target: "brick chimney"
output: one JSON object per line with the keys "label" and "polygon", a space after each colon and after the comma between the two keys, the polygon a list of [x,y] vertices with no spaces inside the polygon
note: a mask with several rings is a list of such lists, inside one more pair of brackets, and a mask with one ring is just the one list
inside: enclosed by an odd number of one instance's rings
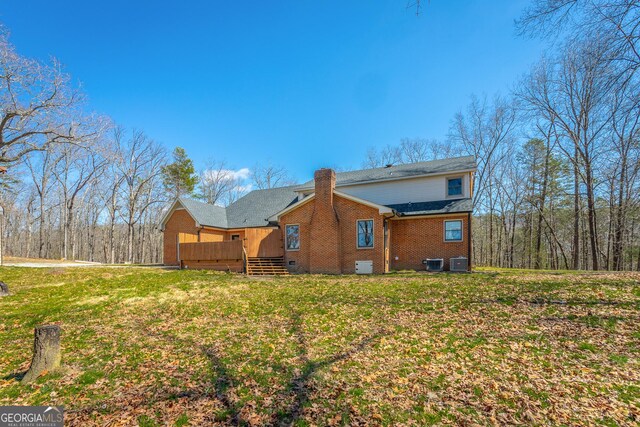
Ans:
{"label": "brick chimney", "polygon": [[311,218],[310,229],[310,273],[341,274],[340,236],[339,221],[334,206],[334,193],[336,178],[335,172],[331,169],[319,169],[314,173],[315,189],[315,195],[314,210]]}

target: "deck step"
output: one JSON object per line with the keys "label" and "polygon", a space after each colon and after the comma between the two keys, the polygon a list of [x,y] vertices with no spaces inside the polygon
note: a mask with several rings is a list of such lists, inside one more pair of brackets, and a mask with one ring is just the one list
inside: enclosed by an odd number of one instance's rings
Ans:
{"label": "deck step", "polygon": [[289,273],[285,266],[283,257],[252,257],[247,259],[247,274],[256,276],[265,275],[288,275]]}

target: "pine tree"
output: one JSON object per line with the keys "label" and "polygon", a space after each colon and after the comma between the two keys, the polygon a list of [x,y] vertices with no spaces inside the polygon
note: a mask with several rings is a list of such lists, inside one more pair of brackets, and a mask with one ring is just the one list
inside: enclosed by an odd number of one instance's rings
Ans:
{"label": "pine tree", "polygon": [[162,168],[164,186],[167,192],[175,198],[185,195],[192,194],[198,181],[198,176],[196,175],[192,160],[188,158],[185,150],[181,147],[176,147],[173,152],[173,162],[167,165]]}

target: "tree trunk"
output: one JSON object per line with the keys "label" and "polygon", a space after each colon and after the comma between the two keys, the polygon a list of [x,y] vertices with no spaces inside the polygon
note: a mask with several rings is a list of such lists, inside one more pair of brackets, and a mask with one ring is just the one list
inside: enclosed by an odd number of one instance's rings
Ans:
{"label": "tree trunk", "polygon": [[61,328],[57,325],[36,326],[34,334],[34,352],[32,361],[29,370],[23,378],[21,383],[30,383],[34,381],[45,371],[50,371],[56,368],[60,365],[61,357],[60,342]]}
{"label": "tree trunk", "polygon": [[9,295],[9,291],[8,287],[4,282],[0,282],[0,297],[7,296]]}
{"label": "tree trunk", "polygon": [[[574,207],[573,230],[572,260],[572,270],[578,270],[579,266],[580,248],[580,214],[579,181],[579,175],[577,163],[574,163]],[[577,149],[576,151],[576,158],[577,156]]]}
{"label": "tree trunk", "polygon": [[587,192],[587,206],[588,218],[589,240],[591,249],[592,267],[593,270],[599,270],[599,248],[597,230],[597,224],[595,200],[593,179],[592,178],[591,167],[590,163],[586,163],[585,168]]}
{"label": "tree trunk", "polygon": [[44,240],[45,222],[45,204],[44,197],[40,195],[40,207],[39,230],[39,242],[38,257],[42,259],[44,256],[44,252],[45,244]]}
{"label": "tree trunk", "polygon": [[623,270],[622,260],[623,246],[622,242],[625,223],[625,191],[626,169],[627,168],[626,161],[626,156],[623,156],[622,160],[618,194],[617,208],[615,222],[615,228],[613,242],[613,270]]}

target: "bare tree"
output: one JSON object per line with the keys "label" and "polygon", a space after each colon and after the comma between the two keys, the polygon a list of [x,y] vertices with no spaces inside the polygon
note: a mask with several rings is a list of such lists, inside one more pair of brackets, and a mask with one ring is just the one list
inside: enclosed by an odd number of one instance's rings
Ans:
{"label": "bare tree", "polygon": [[82,120],[79,111],[83,98],[81,92],[71,86],[69,76],[61,71],[61,67],[56,61],[48,65],[20,56],[9,42],[6,30],[0,28],[0,163],[9,163],[17,161],[29,152],[46,150],[52,145],[58,143],[77,142],[86,136],[94,134],[97,130],[80,127]]}
{"label": "bare tree", "polygon": [[38,203],[38,220],[39,224],[38,229],[38,257],[43,259],[46,255],[45,248],[45,238],[47,235],[47,220],[46,216],[47,210],[47,198],[51,189],[50,184],[53,178],[53,174],[52,165],[55,161],[54,154],[50,151],[45,151],[40,154],[34,153],[25,156],[24,160],[31,176],[33,187],[37,195]]}
{"label": "bare tree", "polygon": [[120,156],[116,161],[116,166],[123,179],[120,189],[120,193],[123,203],[120,215],[127,227],[126,239],[127,245],[127,254],[126,258],[129,263],[135,262],[135,231],[138,224],[144,217],[147,209],[155,204],[161,204],[167,202],[162,195],[162,167],[165,162],[165,149],[146,136],[142,131],[132,131],[131,136],[125,142],[120,152]]}
{"label": "bare tree", "polygon": [[74,222],[75,204],[77,199],[86,186],[90,184],[95,177],[99,177],[104,171],[107,160],[94,150],[86,149],[75,145],[65,144],[58,149],[60,153],[53,168],[53,173],[57,181],[61,195],[62,215],[62,224],[63,234],[61,251],[63,258],[69,259],[71,245],[71,258],[75,260],[75,247],[71,242],[71,233]]}
{"label": "bare tree", "polygon": [[372,146],[368,151],[367,156],[362,165],[365,168],[371,168],[384,167],[390,165],[406,164],[439,159],[459,156],[461,153],[461,147],[455,144],[448,143],[444,143],[434,139],[414,138],[402,138],[398,145],[388,145],[379,150]]}
{"label": "bare tree", "polygon": [[568,35],[570,42],[590,40],[600,40],[607,48],[606,60],[618,63],[618,76],[633,74],[640,65],[640,0],[533,0],[531,6],[527,8],[517,24],[521,34],[549,36],[556,35]]}
{"label": "bare tree", "polygon": [[569,144],[558,144],[572,165],[574,172],[574,233],[573,268],[577,268],[578,239],[579,232],[577,220],[580,214],[580,200],[581,184],[583,184],[587,199],[588,223],[592,268],[598,269],[600,252],[598,240],[594,164],[602,151],[601,140],[608,131],[611,118],[610,101],[613,87],[607,63],[604,59],[605,50],[598,42],[578,45],[567,45],[561,59],[555,63],[547,61],[541,62],[532,75],[527,78],[527,83],[519,93],[525,103],[545,117],[549,122],[554,121],[561,134],[561,139]]}
{"label": "bare tree", "polygon": [[236,200],[241,192],[238,190],[242,185],[240,181],[233,172],[229,169],[224,161],[218,161],[210,160],[204,170],[200,171],[199,188],[199,197],[210,204],[227,204]]}
{"label": "bare tree", "polygon": [[471,101],[467,108],[466,112],[460,112],[456,114],[450,135],[452,140],[462,146],[466,154],[475,156],[478,163],[478,171],[474,180],[474,205],[488,197],[492,196],[491,191],[495,186],[493,175],[497,166],[506,156],[506,149],[514,140],[514,131],[516,123],[515,108],[506,100],[497,96],[492,105],[487,101],[486,97],[480,98],[472,96]]}
{"label": "bare tree", "polygon": [[461,112],[456,114],[450,134],[452,141],[461,145],[467,154],[475,156],[478,165],[478,169],[474,179],[473,204],[480,211],[485,211],[489,216],[488,238],[489,242],[489,255],[488,260],[490,264],[494,264],[494,240],[495,236],[494,219],[497,200],[496,193],[501,187],[496,175],[499,165],[508,155],[510,146],[514,141],[514,130],[516,122],[515,110],[509,102],[497,96],[491,105],[485,97],[481,99],[473,95],[465,113]]}
{"label": "bare tree", "polygon": [[621,270],[623,266],[623,248],[628,215],[634,204],[634,184],[637,183],[640,170],[640,93],[638,86],[630,82],[618,88],[613,99],[613,109],[611,124],[611,141],[613,150],[608,151],[611,165],[612,165],[610,178],[611,186],[610,190],[612,203],[611,221],[612,237],[612,252],[611,267],[616,270]]}
{"label": "bare tree", "polygon": [[379,151],[374,147],[369,148],[365,159],[362,164],[362,168],[375,168],[389,166],[387,165],[401,164],[402,160],[399,148],[397,146],[387,145]]}
{"label": "bare tree", "polygon": [[292,185],[296,183],[285,168],[280,166],[276,166],[269,164],[263,166],[256,164],[251,170],[250,177],[254,186],[258,189],[267,189]]}

